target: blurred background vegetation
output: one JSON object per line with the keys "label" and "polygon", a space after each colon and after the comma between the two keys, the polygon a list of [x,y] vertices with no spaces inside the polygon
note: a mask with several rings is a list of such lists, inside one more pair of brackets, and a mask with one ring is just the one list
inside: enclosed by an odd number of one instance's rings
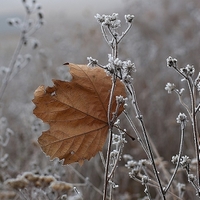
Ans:
{"label": "blurred background vegetation", "polygon": [[[41,134],[42,126],[32,113],[33,105],[32,101],[34,91],[40,84],[51,85],[51,78],[59,78],[57,71],[64,62],[71,62],[79,64],[87,64],[87,56],[98,59],[100,64],[107,64],[107,55],[110,50],[103,38],[99,25],[94,18],[95,13],[106,14],[119,13],[119,17],[123,22],[125,14],[135,14],[133,27],[122,41],[119,54],[120,59],[130,59],[135,63],[137,71],[133,76],[139,103],[148,131],[160,154],[169,166],[172,155],[177,154],[179,141],[179,127],[176,123],[176,118],[179,112],[184,112],[183,108],[179,104],[175,94],[169,95],[164,89],[167,82],[173,82],[180,88],[185,86],[178,75],[166,67],[166,57],[171,56],[177,58],[180,67],[190,64],[195,66],[197,73],[200,68],[200,0],[153,0],[149,1],[141,0],[121,0],[118,6],[113,0],[112,5],[100,5],[102,10],[98,11],[98,6],[94,7],[95,2],[78,13],[74,10],[73,14],[66,14],[70,8],[70,4],[66,6],[66,13],[60,12],[56,8],[57,1],[55,5],[55,11],[46,15],[44,7],[44,26],[33,35],[39,42],[39,47],[34,50],[29,42],[22,50],[22,54],[28,53],[32,55],[32,60],[29,65],[17,74],[9,83],[1,102],[1,117],[6,117],[7,125],[14,133],[6,147],[2,147],[1,154],[8,153],[7,165],[0,173],[0,193],[5,190],[4,181],[9,178],[15,178],[18,174],[38,168],[41,174],[50,167],[52,175],[58,174],[60,180],[72,183],[84,183],[83,179],[69,167],[58,168],[59,164],[50,162],[41,151],[37,143],[37,138]],[[114,199],[138,199],[144,197],[143,188],[130,179],[122,161],[119,165],[119,172],[116,177],[116,181],[120,186],[114,195]],[[4,24],[0,32],[0,66],[7,66],[10,60],[19,39],[20,32],[16,29]],[[99,156],[97,156],[82,166],[72,165],[85,177],[89,177],[89,181],[101,190],[103,183],[103,169]],[[128,144],[123,151],[132,155],[135,160],[146,158],[137,141],[133,142],[127,138]],[[83,195],[83,199],[101,199],[101,196],[88,186],[82,186],[77,188]],[[191,127],[187,128],[184,152],[193,158],[194,152],[191,131]],[[2,16],[0,23],[6,23],[6,18],[23,17],[23,11],[19,16],[13,15]],[[190,198],[195,200],[195,191]],[[1,72],[0,76],[1,80],[3,75]],[[185,101],[189,98],[185,95]],[[126,122],[123,127],[127,127]],[[61,170],[65,175],[61,175]],[[132,134],[131,129],[127,128]]]}

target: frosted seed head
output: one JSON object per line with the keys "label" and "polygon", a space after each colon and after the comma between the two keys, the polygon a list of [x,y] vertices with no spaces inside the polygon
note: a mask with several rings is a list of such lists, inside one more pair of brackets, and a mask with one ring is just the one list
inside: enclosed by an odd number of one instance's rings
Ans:
{"label": "frosted seed head", "polygon": [[97,13],[95,16],[94,16],[99,23],[103,23],[105,20],[105,15],[101,15]]}
{"label": "frosted seed head", "polygon": [[172,156],[171,162],[174,164],[177,164],[178,160],[178,155],[174,155],[176,156]]}
{"label": "frosted seed head", "polygon": [[196,176],[192,174],[188,174],[188,181],[190,182],[194,182],[196,180]]}
{"label": "frosted seed head", "polygon": [[185,191],[186,189],[186,185],[181,183],[178,183],[177,186],[179,193],[181,193]]}
{"label": "frosted seed head", "polygon": [[181,72],[186,76],[192,76],[194,74],[195,70],[194,66],[192,65],[188,65],[185,67],[180,69]]}
{"label": "frosted seed head", "polygon": [[89,61],[88,66],[92,66],[93,67],[97,65],[98,64],[98,60],[95,59],[91,57],[87,57],[88,63]]}
{"label": "frosted seed head", "polygon": [[177,122],[178,123],[183,124],[181,123],[185,124],[187,124],[185,123],[189,120],[187,120],[187,116],[183,113],[179,113],[178,117],[176,118]]}
{"label": "frosted seed head", "polygon": [[172,90],[173,92],[176,88],[175,84],[173,83],[167,83],[165,87],[165,91],[166,90],[169,92],[167,93],[172,93]]}
{"label": "frosted seed head", "polygon": [[180,164],[182,167],[187,169],[187,167],[188,169],[191,162],[190,158],[189,157],[185,155],[186,156],[182,156],[180,160]]}
{"label": "frosted seed head", "polygon": [[146,185],[149,181],[149,180],[148,176],[144,175],[142,177],[142,185]]}
{"label": "frosted seed head", "polygon": [[177,66],[177,59],[173,58],[170,56],[167,58],[167,65],[168,67],[172,67],[176,68]]}
{"label": "frosted seed head", "polygon": [[0,77],[1,75],[5,75],[11,70],[9,68],[4,66],[0,66]]}
{"label": "frosted seed head", "polygon": [[134,19],[134,15],[127,14],[129,15],[125,15],[126,24],[127,23],[132,23],[133,19]]}

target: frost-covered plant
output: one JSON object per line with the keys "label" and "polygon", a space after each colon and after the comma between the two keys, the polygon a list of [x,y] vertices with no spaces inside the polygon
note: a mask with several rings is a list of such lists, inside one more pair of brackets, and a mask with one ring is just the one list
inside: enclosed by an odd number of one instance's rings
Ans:
{"label": "frost-covered plant", "polygon": [[[118,111],[119,105],[124,104],[127,99],[121,96],[116,97],[117,104],[116,111],[110,115],[111,107],[113,96],[114,89],[116,85],[116,80],[119,79],[124,82],[126,86],[131,83],[132,79],[131,74],[135,71],[135,67],[133,63],[129,60],[123,61],[119,59],[118,54],[118,46],[123,37],[124,37],[131,27],[134,16],[132,15],[125,15],[125,19],[128,26],[124,32],[120,33],[119,34],[118,29],[121,25],[121,21],[118,18],[118,13],[114,13],[111,15],[101,15],[97,14],[95,17],[100,24],[103,35],[105,40],[111,49],[112,54],[108,54],[108,64],[104,66],[100,65],[97,60],[90,57],[88,57],[89,65],[94,66],[96,65],[104,69],[105,69],[106,73],[111,76],[112,84],[111,92],[110,93],[110,97],[107,116],[108,116],[109,132],[109,139],[107,152],[107,156],[105,166],[104,189],[103,199],[107,199],[107,190],[108,184],[110,189],[110,199],[112,195],[112,189],[119,187],[114,181],[114,175],[118,162],[121,158],[122,151],[123,147],[126,142],[124,135],[126,132],[125,128],[124,130],[120,129],[120,123],[119,118],[116,122],[116,118]],[[117,134],[113,133],[115,132],[114,128],[118,128],[117,129],[119,133]]]}
{"label": "frost-covered plant", "polygon": [[38,4],[36,0],[23,0],[22,3],[25,9],[26,13],[24,19],[16,18],[11,18],[7,20],[8,25],[17,28],[20,32],[20,37],[18,43],[10,61],[8,66],[0,66],[0,172],[1,182],[0,187],[2,192],[0,194],[0,198],[4,199],[17,198],[15,192],[7,191],[6,193],[7,187],[5,191],[1,188],[4,188],[4,182],[16,169],[17,171],[17,166],[12,166],[12,162],[9,153],[9,149],[15,148],[10,145],[10,141],[13,137],[17,137],[15,131],[10,128],[12,122],[8,119],[9,117],[4,114],[6,109],[4,103],[5,103],[3,97],[5,93],[7,87],[15,75],[23,69],[31,62],[31,56],[28,52],[27,54],[21,52],[24,48],[25,50],[29,49],[24,47],[28,45],[31,49],[35,49],[39,46],[39,41],[33,37],[34,33],[44,24],[43,18],[42,9],[40,5]]}
{"label": "frost-covered plant", "polygon": [[[2,109],[3,105],[2,99],[7,86],[14,76],[21,70],[28,65],[31,59],[31,55],[29,54],[22,55],[21,52],[22,48],[28,44],[29,43],[31,43],[33,49],[37,48],[39,42],[34,38],[32,36],[43,24],[43,16],[42,12],[41,7],[35,0],[33,1],[29,0],[31,1],[22,1],[25,9],[26,11],[26,16],[23,20],[18,18],[14,18],[8,19],[8,24],[11,26],[15,27],[20,30],[20,38],[17,46],[10,61],[10,63],[7,67],[1,66],[0,69],[0,75],[1,79],[0,84],[0,109]],[[9,127],[9,122],[5,116],[2,116],[2,112],[0,112],[0,149],[1,153],[0,156],[0,160],[1,166],[7,167],[6,161],[8,158],[8,154],[4,153],[3,154],[3,149],[7,146],[11,135],[15,134],[14,133]],[[36,19],[34,16],[35,12],[37,14]],[[2,176],[3,178],[3,173]]]}
{"label": "frost-covered plant", "polygon": [[[6,88],[8,84],[17,73],[21,70],[28,65],[31,59],[31,55],[27,54],[23,55],[20,53],[23,47],[28,45],[30,42],[30,46],[34,49],[35,49],[39,46],[39,41],[33,37],[33,35],[44,23],[44,15],[43,17],[41,6],[35,1],[37,0],[27,0],[29,1],[24,0],[22,2],[26,11],[26,15],[24,19],[23,20],[19,18],[11,18],[7,20],[8,24],[16,28],[20,31],[20,38],[17,46],[15,50],[8,66],[4,67],[4,66],[0,67],[0,76],[2,76],[0,88],[0,102],[2,98]],[[34,16],[36,13],[36,17]]]}
{"label": "frost-covered plant", "polygon": [[56,179],[55,176],[47,174],[44,175],[39,173],[29,172],[24,172],[23,174],[19,175],[15,178],[7,179],[5,182],[6,185],[8,185],[16,191],[17,191],[20,197],[27,199],[34,199],[40,196],[40,198],[47,199],[59,198],[61,199],[72,191],[74,186],[72,184],[61,181]]}
{"label": "frost-covered plant", "polygon": [[[191,182],[194,187],[196,191],[197,196],[200,197],[200,172],[199,165],[200,161],[199,152],[199,138],[198,123],[197,116],[199,113],[200,104],[198,94],[199,96],[199,86],[198,86],[200,81],[199,72],[196,78],[192,78],[194,77],[195,70],[194,66],[190,65],[186,65],[188,66],[182,68],[178,68],[177,64],[177,60],[171,57],[171,56],[167,58],[167,66],[174,69],[177,72],[181,75],[182,79],[182,81],[186,81],[188,88],[189,95],[190,99],[190,102],[185,103],[183,97],[182,92],[183,94],[184,88],[179,91],[175,86],[173,90],[178,96],[181,104],[185,109],[189,117],[189,119],[188,120],[186,114],[182,113],[179,114],[177,118],[177,123],[180,123],[182,133],[184,134],[185,127],[187,122],[190,121],[192,126],[191,134],[192,133],[193,134],[194,144],[194,148],[196,163],[196,176],[190,173],[191,169],[190,170],[190,165],[191,161],[188,156],[182,156],[181,158],[181,153],[177,156],[172,158],[172,162],[176,161],[177,165],[179,165],[184,169],[185,169],[188,175],[188,181]],[[183,134],[181,138],[180,148],[182,148],[183,144],[184,136]],[[169,90],[172,92],[166,85],[165,89],[169,92]]]}
{"label": "frost-covered plant", "polygon": [[[128,99],[123,97],[117,97],[117,102],[126,101],[124,115],[135,133],[139,142],[143,148],[148,160],[134,161],[130,155],[124,156],[127,161],[126,167],[130,170],[129,174],[131,178],[138,181],[145,186],[144,193],[145,191],[147,199],[152,199],[151,192],[151,187],[157,188],[162,199],[164,200],[170,196],[179,199],[183,197],[184,193],[186,189],[185,184],[179,183],[176,189],[171,185],[176,182],[175,178],[180,167],[186,170],[188,177],[188,181],[191,182],[196,190],[197,196],[200,196],[199,165],[199,148],[198,137],[199,139],[197,120],[197,114],[200,108],[200,103],[198,103],[198,95],[200,86],[199,73],[195,80],[191,79],[194,75],[195,70],[194,66],[188,65],[186,67],[178,69],[177,64],[177,60],[170,57],[167,60],[167,66],[176,70],[188,84],[189,94],[191,101],[189,106],[183,99],[184,88],[180,89],[177,89],[174,83],[167,83],[165,89],[170,93],[174,92],[178,95],[180,103],[181,103],[188,113],[192,126],[192,131],[194,140],[196,164],[196,176],[191,173],[190,164],[191,162],[188,156],[182,156],[186,124],[189,121],[185,113],[180,113],[176,119],[181,128],[180,133],[180,142],[178,155],[172,157],[172,161],[176,166],[172,173],[168,172],[164,165],[164,161],[157,161],[158,152],[149,135],[146,128],[143,115],[141,113],[139,105],[137,101],[137,97],[133,82],[133,74],[136,70],[135,65],[130,60],[122,61],[118,55],[118,47],[119,43],[131,27],[134,16],[132,15],[126,15],[125,18],[128,28],[120,34],[117,29],[121,26],[121,22],[118,18],[118,14],[114,13],[111,15],[100,15],[98,13],[95,17],[101,26],[102,33],[106,42],[110,46],[112,54],[108,54],[108,64],[104,66],[99,64],[98,60],[88,57],[89,65],[94,66],[96,65],[104,69],[109,76],[110,74],[113,83],[110,94],[110,98],[111,100],[115,86],[116,79],[120,79],[124,84],[128,93]],[[104,194],[103,199],[112,199],[112,189],[120,186],[114,182],[115,170],[117,163],[121,158],[123,145],[127,142],[122,134],[126,133],[130,136],[127,131],[122,129],[118,121],[114,124],[116,113],[112,113],[112,118],[109,113],[111,101],[108,106],[108,120],[110,131],[105,168],[104,187]],[[128,109],[133,109],[135,112],[135,116],[139,123],[140,129],[129,115]],[[119,135],[113,134],[115,130],[116,127],[119,132]],[[161,168],[162,173],[158,172],[159,164]],[[110,192],[108,196],[108,186],[109,184]],[[163,177],[162,174],[167,174],[167,177]]]}

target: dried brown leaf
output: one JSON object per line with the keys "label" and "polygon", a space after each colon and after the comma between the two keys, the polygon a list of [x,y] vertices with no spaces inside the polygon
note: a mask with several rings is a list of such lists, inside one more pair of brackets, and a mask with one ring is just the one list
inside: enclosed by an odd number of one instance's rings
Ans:
{"label": "dried brown leaf", "polygon": [[[69,64],[70,72],[72,76],[72,81],[68,82],[59,80],[53,80],[55,86],[45,88],[44,86],[40,86],[35,90],[33,102],[36,106],[33,113],[39,118],[50,125],[50,129],[42,133],[38,140],[43,151],[52,159],[57,157],[61,160],[64,159],[64,164],[69,164],[75,162],[82,163],[85,159],[89,159],[94,156],[99,151],[101,151],[106,140],[109,127],[107,117],[109,99],[112,82],[110,77],[106,75],[103,69],[96,67],[92,68],[85,65],[81,65]],[[111,108],[111,113],[115,111],[116,107],[116,102],[115,97],[120,95],[124,96],[126,95],[124,85],[119,81],[117,81]],[[123,107],[121,106],[118,113],[119,114],[123,111]]]}

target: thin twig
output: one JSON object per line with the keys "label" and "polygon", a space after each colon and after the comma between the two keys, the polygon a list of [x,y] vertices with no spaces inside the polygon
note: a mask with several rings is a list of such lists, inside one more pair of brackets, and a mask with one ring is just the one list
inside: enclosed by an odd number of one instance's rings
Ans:
{"label": "thin twig", "polygon": [[181,123],[181,136],[179,150],[178,156],[177,163],[172,176],[166,188],[165,189],[165,193],[167,192],[171,185],[174,179],[179,167],[181,157],[183,146],[184,137],[185,127],[184,123]]}
{"label": "thin twig", "polygon": [[161,181],[159,176],[158,173],[154,159],[153,153],[151,148],[149,140],[146,129],[143,119],[143,118],[139,109],[139,107],[137,103],[135,91],[133,87],[133,85],[129,84],[128,86],[131,91],[132,104],[133,104],[136,114],[136,116],[140,123],[144,137],[149,154],[151,163],[152,163],[153,168],[155,176],[158,182],[161,195],[162,195],[163,200],[167,199],[165,197],[164,191],[162,187]]}
{"label": "thin twig", "polygon": [[132,23],[129,23],[129,24],[126,30],[125,29],[125,33],[124,31],[120,37],[119,36],[118,43],[119,43],[127,33],[130,29],[132,27]]}
{"label": "thin twig", "polygon": [[[198,188],[200,188],[200,165],[199,148],[199,141],[198,143],[199,136],[197,126],[197,121],[195,111],[195,107],[196,103],[195,101],[195,97],[194,90],[195,92],[194,84],[193,84],[191,79],[188,76],[188,79],[186,79],[188,84],[189,90],[191,101],[191,113],[193,134],[194,140],[195,148],[197,163],[197,178]],[[198,194],[199,196],[199,191]]]}
{"label": "thin twig", "polygon": [[[75,172],[76,175],[84,181],[86,180],[86,178],[81,174],[79,174],[81,173],[77,171],[73,166],[69,165],[66,165],[74,172]],[[101,195],[103,196],[103,194],[101,190],[100,190],[96,187],[89,181],[87,180],[87,184],[88,182],[90,186],[97,192]]]}
{"label": "thin twig", "polygon": [[108,177],[109,169],[110,155],[112,143],[112,139],[113,123],[111,123],[110,114],[111,116],[111,109],[113,97],[114,90],[116,85],[116,78],[113,77],[112,81],[112,85],[110,95],[108,107],[108,113],[107,113],[109,128],[109,137],[107,153],[106,162],[105,172],[104,179],[104,187],[103,196],[103,200],[106,200],[107,193]]}
{"label": "thin twig", "polygon": [[[147,182],[148,186],[152,186],[151,187],[159,189],[159,187],[156,181],[150,180],[149,180],[148,184]],[[173,193],[169,191],[168,191],[172,196],[176,198],[176,200],[182,200],[182,199]],[[138,178],[134,177],[130,177],[133,179],[138,182],[142,184],[142,181]],[[150,183],[151,182],[153,183]]]}
{"label": "thin twig", "polygon": [[195,109],[195,116],[199,110],[200,112],[200,102],[197,107]]}
{"label": "thin twig", "polygon": [[6,88],[9,82],[9,81],[14,69],[15,63],[20,52],[22,48],[24,41],[24,37],[23,33],[20,37],[20,39],[16,48],[13,55],[8,68],[9,68],[9,71],[6,76],[5,79],[4,78],[0,89],[0,102],[2,98]]}
{"label": "thin twig", "polygon": [[178,95],[179,101],[184,108],[186,109],[191,120],[192,120],[191,117],[191,112],[188,106],[184,103],[182,98],[181,97],[181,96],[177,90],[174,90],[174,92]]}
{"label": "thin twig", "polygon": [[101,25],[101,29],[103,36],[105,40],[109,46],[111,45],[107,36],[105,29],[103,25]]}
{"label": "thin twig", "polygon": [[150,156],[146,146],[145,143],[144,143],[142,138],[139,132],[134,124],[132,120],[126,111],[124,109],[123,113],[128,121],[131,127],[134,131],[137,137],[137,139],[140,143],[146,154],[149,159],[150,159]]}
{"label": "thin twig", "polygon": [[106,163],[102,152],[99,152],[100,157],[103,165],[105,169]]}
{"label": "thin twig", "polygon": [[108,181],[109,181],[113,175],[117,167],[117,164],[120,157],[120,155],[122,151],[122,148],[121,145],[118,151],[117,157],[111,171],[109,175],[108,176],[107,182]]}

